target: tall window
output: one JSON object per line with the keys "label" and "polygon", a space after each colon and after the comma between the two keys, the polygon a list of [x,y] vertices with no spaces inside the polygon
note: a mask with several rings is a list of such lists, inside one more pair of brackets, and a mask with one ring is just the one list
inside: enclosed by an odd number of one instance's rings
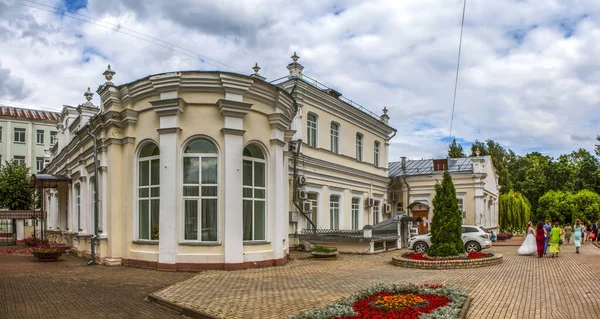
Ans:
{"label": "tall window", "polygon": [[360,198],[352,198],[351,215],[351,217],[352,229],[357,230],[359,226],[359,216],[360,202]]}
{"label": "tall window", "polygon": [[312,147],[316,147],[317,135],[317,118],[315,114],[309,113],[307,116],[307,144]]}
{"label": "tall window", "polygon": [[[311,203],[312,209],[310,212],[305,212],[308,216],[308,217],[317,227],[317,221],[318,197],[318,193],[308,193],[308,197],[307,201]],[[314,229],[314,228],[308,221],[307,224],[307,229]]]}
{"label": "tall window", "polygon": [[75,184],[75,200],[74,205],[75,203],[76,232],[84,230],[82,229],[81,218],[81,197],[80,184]]}
{"label": "tall window", "polygon": [[374,144],[374,163],[375,167],[379,167],[380,147],[380,143],[377,141],[375,141]]}
{"label": "tall window", "polygon": [[332,122],[330,128],[330,136],[331,152],[335,153],[339,153],[339,129],[340,127],[338,123]]}
{"label": "tall window", "polygon": [[373,224],[375,224],[379,223],[379,215],[380,205],[380,201],[376,201],[374,202],[373,211]]}
{"label": "tall window", "polygon": [[335,230],[339,229],[339,213],[340,197],[336,195],[331,195],[330,198],[330,229]]}
{"label": "tall window", "polygon": [[183,167],[184,232],[184,240],[203,241],[208,241],[213,242],[217,241],[218,228],[217,221],[218,181],[218,156],[216,146],[211,142],[205,139],[197,139],[190,142],[184,150]]}
{"label": "tall window", "polygon": [[139,229],[138,238],[142,240],[159,240],[159,220],[160,198],[160,154],[159,147],[153,143],[148,143],[141,149],[138,161],[138,209]]}
{"label": "tall window", "polygon": [[44,144],[44,131],[42,130],[37,130],[36,133],[36,143],[39,144]]}
{"label": "tall window", "polygon": [[[87,217],[88,222],[88,226],[91,225],[91,230],[93,231],[95,227],[94,223],[95,199],[96,188],[95,187],[95,176],[94,176],[89,179],[89,209],[89,213]],[[98,203],[98,216],[100,216],[100,208]]]}
{"label": "tall window", "polygon": [[15,128],[14,131],[14,142],[23,143],[25,143],[25,132],[26,130],[22,128]]}
{"label": "tall window", "polygon": [[260,148],[255,145],[248,145],[243,152],[243,241],[262,241],[266,240],[266,234],[265,230],[266,226],[266,164],[264,155]]}
{"label": "tall window", "polygon": [[56,144],[57,140],[57,132],[55,131],[51,131],[50,134],[50,144],[52,145]]}
{"label": "tall window", "polygon": [[44,166],[44,161],[43,157],[36,157],[36,171],[39,172],[43,170]]}
{"label": "tall window", "polygon": [[463,212],[464,210],[464,202],[463,198],[457,198],[458,208],[460,212]]}
{"label": "tall window", "polygon": [[2,128],[3,127],[0,127],[0,141],[1,143],[3,139]]}
{"label": "tall window", "polygon": [[356,158],[358,161],[362,161],[363,157],[362,155],[363,151],[363,135],[359,133],[357,133],[356,136]]}
{"label": "tall window", "polygon": [[14,156],[13,158],[13,162],[21,165],[26,165],[25,156]]}

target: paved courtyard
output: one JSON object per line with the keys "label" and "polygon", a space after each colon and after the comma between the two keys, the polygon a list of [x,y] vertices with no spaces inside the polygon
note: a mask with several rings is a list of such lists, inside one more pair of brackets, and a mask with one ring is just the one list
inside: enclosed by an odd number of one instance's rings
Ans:
{"label": "paved courtyard", "polygon": [[291,261],[286,266],[232,272],[208,271],[156,292],[152,295],[184,307],[188,307],[208,315],[224,318],[283,318],[287,315],[311,308],[320,307],[376,282],[417,283],[435,283],[454,284],[468,290],[473,298],[468,318],[555,318],[559,319],[578,318],[595,318],[600,311],[600,279],[600,249],[590,244],[585,244],[580,255],[575,254],[573,246],[565,247],[560,257],[553,259],[518,255],[514,246],[493,247],[492,252],[504,254],[504,261],[501,265],[465,270],[425,270],[400,268],[390,264],[391,257],[399,252],[389,252],[372,256],[358,255],[340,255],[337,260],[314,260],[306,253],[293,253]]}
{"label": "paved courtyard", "polygon": [[149,293],[186,279],[193,275],[189,273],[172,273],[126,267],[87,266],[84,259],[68,256],[62,256],[60,262],[38,263],[32,256],[0,255],[0,319],[33,318],[183,318],[170,310],[144,300]]}

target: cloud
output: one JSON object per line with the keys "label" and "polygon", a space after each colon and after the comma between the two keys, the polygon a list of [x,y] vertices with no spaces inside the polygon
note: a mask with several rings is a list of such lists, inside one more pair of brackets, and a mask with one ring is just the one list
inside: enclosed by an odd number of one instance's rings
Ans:
{"label": "cloud", "polygon": [[[57,0],[48,4],[68,10],[65,14],[45,11],[21,5],[16,1],[0,1],[0,37],[3,47],[0,57],[11,78],[21,79],[31,93],[21,97],[23,103],[44,104],[57,109],[63,104],[80,104],[87,86],[95,87],[103,81],[102,73],[109,62],[116,72],[115,81],[121,84],[150,74],[175,70],[208,70],[221,69],[249,74],[256,61],[262,68],[261,73],[270,80],[286,75],[290,55],[297,50],[307,74],[378,114],[387,105],[392,125],[399,130],[390,147],[390,161],[406,155],[410,158],[444,157],[449,133],[462,4],[461,0],[383,1],[208,1],[174,0],[168,1],[92,0],[69,7]],[[585,0],[569,3],[560,0],[536,1],[499,0],[490,2],[467,2],[461,66],[452,134],[462,141],[492,139],[521,154],[536,149],[553,156],[582,147],[592,150],[600,122],[600,47],[597,40],[600,36],[600,1]],[[73,12],[98,19],[88,23],[68,17]],[[9,93],[0,93],[0,98],[6,98]],[[169,42],[179,47],[170,49]]]}
{"label": "cloud", "polygon": [[26,98],[30,95],[30,90],[26,87],[23,79],[11,75],[11,70],[7,68],[2,68],[2,62],[0,59],[0,97],[5,97],[10,100],[12,99],[21,100]]}

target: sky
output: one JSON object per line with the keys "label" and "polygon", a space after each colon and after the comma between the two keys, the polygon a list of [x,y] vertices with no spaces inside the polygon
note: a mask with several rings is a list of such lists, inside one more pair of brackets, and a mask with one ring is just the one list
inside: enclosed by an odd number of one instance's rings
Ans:
{"label": "sky", "polygon": [[[306,74],[378,114],[386,106],[389,110],[390,124],[399,131],[390,144],[389,161],[397,161],[402,156],[414,159],[446,156],[449,136],[463,0],[283,1],[116,0],[34,1],[0,0],[0,104],[59,111],[63,105],[77,105],[85,102],[83,95],[89,85],[93,91],[105,81],[102,74],[109,63],[116,72],[113,82],[119,85],[153,74],[179,70],[220,70],[251,74],[256,61],[267,81],[287,75],[287,65],[296,51]],[[468,0],[467,4],[452,134],[467,150],[473,141],[491,139],[521,155],[535,151],[555,157],[579,148],[593,149],[600,125],[600,0],[531,0]]]}

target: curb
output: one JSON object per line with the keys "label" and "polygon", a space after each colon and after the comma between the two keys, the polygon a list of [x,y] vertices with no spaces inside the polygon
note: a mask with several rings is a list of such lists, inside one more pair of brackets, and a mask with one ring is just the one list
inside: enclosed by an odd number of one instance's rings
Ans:
{"label": "curb", "polygon": [[201,319],[221,319],[221,318],[206,314],[190,308],[182,306],[176,304],[159,297],[155,296],[151,294],[147,296],[148,300],[161,306],[168,308],[177,312],[182,315],[192,318]]}
{"label": "curb", "polygon": [[463,305],[461,312],[459,316],[460,319],[465,319],[467,318],[467,314],[470,307],[472,301],[472,297],[468,296]]}
{"label": "curb", "polygon": [[491,257],[481,258],[480,259],[460,260],[450,260],[428,261],[416,260],[405,258],[401,255],[392,257],[392,264],[396,266],[407,268],[414,268],[434,270],[439,269],[445,270],[452,269],[463,269],[485,267],[501,264],[503,261],[503,255],[499,254],[495,254]]}

